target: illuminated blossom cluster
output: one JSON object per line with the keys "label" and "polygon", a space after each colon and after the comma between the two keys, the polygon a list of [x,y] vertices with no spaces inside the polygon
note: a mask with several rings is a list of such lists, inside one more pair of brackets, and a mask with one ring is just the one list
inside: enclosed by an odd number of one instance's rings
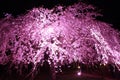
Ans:
{"label": "illuminated blossom cluster", "polygon": [[58,66],[78,61],[83,63],[85,64],[101,62],[99,63],[104,64],[110,63],[115,64],[119,69],[120,61],[120,36],[119,32],[113,29],[109,24],[95,20],[95,16],[99,15],[93,11],[96,10],[91,5],[87,5],[82,3],[79,3],[65,8],[61,6],[57,6],[56,8],[50,9],[46,9],[41,7],[39,8],[34,8],[26,14],[18,17],[16,18],[11,17],[13,16],[9,16],[5,18],[0,20],[0,64],[5,64],[9,62],[11,62],[16,65],[21,63],[28,64],[33,63],[35,66],[37,63],[41,63],[41,66],[45,61],[49,62],[50,66],[52,63],[54,66]]}

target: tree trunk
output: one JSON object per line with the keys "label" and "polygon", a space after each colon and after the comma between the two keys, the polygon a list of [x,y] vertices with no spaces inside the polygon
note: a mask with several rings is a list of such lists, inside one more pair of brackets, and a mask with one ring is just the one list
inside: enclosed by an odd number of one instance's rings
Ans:
{"label": "tree trunk", "polygon": [[52,61],[50,68],[51,80],[56,80],[56,75],[54,63]]}

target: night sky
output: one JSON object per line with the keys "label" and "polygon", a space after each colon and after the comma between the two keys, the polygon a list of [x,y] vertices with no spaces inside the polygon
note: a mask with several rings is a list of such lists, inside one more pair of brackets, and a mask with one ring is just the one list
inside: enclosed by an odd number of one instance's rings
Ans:
{"label": "night sky", "polygon": [[[44,5],[44,7],[51,8],[55,6],[56,5],[60,5],[58,4],[62,5],[67,6],[72,4],[78,1],[79,0],[0,0],[0,18],[3,18],[5,13],[12,13],[12,15],[16,17],[17,16],[21,14],[25,14],[27,11],[28,10],[33,9],[31,8],[38,7]],[[114,25],[113,27],[120,30],[120,24],[119,20],[120,16],[119,12],[120,8],[119,10],[120,7],[119,0],[80,0],[85,2],[87,2],[85,3],[91,4],[95,6],[99,9],[100,9],[102,14],[103,14],[103,17],[98,17],[98,19],[112,24]]]}

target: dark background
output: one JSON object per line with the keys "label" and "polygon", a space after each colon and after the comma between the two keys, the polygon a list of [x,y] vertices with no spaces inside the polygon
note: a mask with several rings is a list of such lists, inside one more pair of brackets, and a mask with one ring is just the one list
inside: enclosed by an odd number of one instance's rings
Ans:
{"label": "dark background", "polygon": [[[6,12],[7,13],[11,13],[13,16],[17,17],[15,16],[26,13],[26,11],[31,9],[35,7],[38,7],[44,5],[44,7],[51,8],[55,6],[56,5],[60,5],[58,4],[62,5],[67,6],[72,4],[78,1],[81,1],[79,0],[0,0],[0,18],[3,18]],[[98,17],[99,20],[107,22],[111,24],[113,24],[113,28],[115,28],[120,30],[120,24],[119,20],[120,16],[119,12],[120,8],[119,10],[120,7],[119,0],[80,0],[85,2],[87,2],[85,3],[91,4],[95,6],[99,9],[100,9],[102,14],[103,14],[103,17]]]}

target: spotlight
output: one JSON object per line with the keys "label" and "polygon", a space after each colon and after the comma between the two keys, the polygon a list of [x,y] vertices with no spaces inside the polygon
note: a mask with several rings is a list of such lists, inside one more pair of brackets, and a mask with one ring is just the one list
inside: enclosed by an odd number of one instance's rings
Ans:
{"label": "spotlight", "polygon": [[78,73],[77,71],[77,75],[80,76],[82,76],[80,75],[82,74],[80,70]]}

